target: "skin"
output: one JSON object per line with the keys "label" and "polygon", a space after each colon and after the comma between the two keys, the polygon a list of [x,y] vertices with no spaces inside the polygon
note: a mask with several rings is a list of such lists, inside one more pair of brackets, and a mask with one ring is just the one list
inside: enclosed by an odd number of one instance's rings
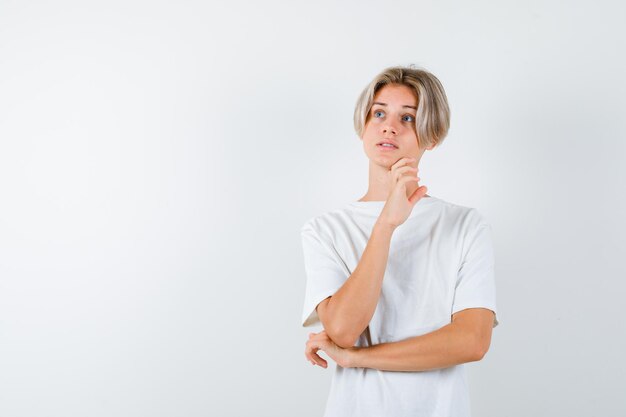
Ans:
{"label": "skin", "polygon": [[327,334],[325,330],[318,333],[309,333],[309,338],[305,345],[305,355],[312,364],[327,368],[328,362],[315,353],[321,349],[342,368],[355,367],[392,371],[425,371],[449,367],[463,363],[481,360],[489,349],[494,315],[493,311],[483,308],[469,308],[453,314],[451,323],[430,333],[395,342],[383,343],[368,347],[355,347],[343,348],[337,345]]}
{"label": "skin", "polygon": [[[375,227],[388,228],[390,233],[407,219],[415,204],[426,195],[427,187],[419,186],[418,165],[425,151],[433,149],[435,145],[422,149],[418,145],[415,123],[417,99],[411,88],[403,85],[387,85],[379,90],[375,96],[361,139],[364,150],[369,160],[369,181],[368,192],[358,201],[386,201]],[[309,339],[305,344],[305,357],[313,364],[327,368],[327,363],[316,351],[323,350],[341,367],[368,367],[382,370],[415,371],[435,369],[482,359],[490,344],[493,319],[493,311],[482,308],[471,308],[455,313],[452,317],[451,323],[433,332],[401,341],[363,348],[338,346],[324,330],[318,333],[309,333]],[[392,139],[398,146],[398,150],[383,152],[375,145],[384,139]],[[326,299],[318,306],[318,312],[322,313],[330,299]]]}
{"label": "skin", "polygon": [[[369,160],[369,181],[368,192],[358,201],[386,201],[392,188],[392,184],[390,172],[392,166],[404,157],[414,159],[405,164],[409,167],[414,168],[417,174],[419,161],[426,150],[432,150],[434,145],[427,148],[421,149],[418,144],[415,122],[417,102],[417,97],[409,87],[402,85],[392,85],[383,86],[374,96],[373,105],[368,115],[361,139],[364,151]],[[375,145],[385,138],[392,138],[397,144],[399,149],[389,152],[382,151]],[[407,184],[406,190],[408,196],[412,195],[419,187],[417,182]],[[408,108],[403,106],[410,106],[414,108]]]}

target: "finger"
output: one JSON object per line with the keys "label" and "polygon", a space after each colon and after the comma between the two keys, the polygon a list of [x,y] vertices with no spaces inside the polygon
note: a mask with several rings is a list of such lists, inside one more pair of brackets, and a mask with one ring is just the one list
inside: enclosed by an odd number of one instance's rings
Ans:
{"label": "finger", "polygon": [[414,171],[416,176],[418,169],[411,166],[407,165],[407,166],[400,167],[397,169],[392,173],[394,186],[397,182],[399,178],[403,176],[403,174],[408,173],[409,175],[413,175],[412,172]]}
{"label": "finger", "polygon": [[304,352],[306,360],[313,365],[315,365],[315,363],[312,358],[311,359],[306,349],[305,350]]}
{"label": "finger", "polygon": [[308,342],[306,344],[305,351],[304,351],[306,359],[313,365],[315,365],[317,364],[314,359],[312,355],[314,354],[311,347]]}
{"label": "finger", "polygon": [[307,340],[305,351],[308,355],[310,359],[314,361],[318,364],[320,363],[318,363],[321,359],[317,353],[318,350],[322,349],[322,344],[321,342],[317,340],[312,339],[308,341]]}
{"label": "finger", "polygon": [[323,362],[325,362],[320,356],[315,353],[308,352],[305,355],[308,361],[313,365],[318,365],[324,367],[326,366]]}
{"label": "finger", "polygon": [[316,362],[316,364],[324,368],[325,368],[329,365],[327,365],[327,361],[325,360],[316,353],[315,355],[314,353],[314,358]]}
{"label": "finger", "polygon": [[415,161],[415,158],[411,157],[404,157],[400,159],[395,163],[391,166],[390,171],[391,171],[399,167]]}
{"label": "finger", "polygon": [[398,181],[397,186],[400,187],[406,191],[406,184],[409,182],[418,182],[420,178],[416,177],[408,176],[402,176]]}
{"label": "finger", "polygon": [[305,355],[314,365],[316,364],[325,368],[327,367],[327,362],[315,352],[321,349],[320,345],[313,342],[307,342],[307,347],[305,350]]}
{"label": "finger", "polygon": [[410,165],[404,165],[406,166],[399,167],[393,171],[393,175],[401,174],[406,172],[413,171],[417,172],[417,168],[413,167]]}
{"label": "finger", "polygon": [[416,189],[409,198],[409,202],[413,204],[417,202],[419,200],[425,195],[427,191],[427,187],[426,186],[422,186],[417,189]]}
{"label": "finger", "polygon": [[390,170],[390,173],[393,177],[397,171],[403,171],[409,168],[414,168],[411,161],[408,161],[407,163],[392,167]]}

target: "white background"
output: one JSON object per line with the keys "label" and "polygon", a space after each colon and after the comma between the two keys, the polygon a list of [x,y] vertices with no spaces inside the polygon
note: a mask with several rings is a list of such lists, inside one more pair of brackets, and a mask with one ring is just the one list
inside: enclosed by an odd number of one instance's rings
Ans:
{"label": "white background", "polygon": [[367,189],[367,160],[351,123],[357,95],[386,66],[416,64],[434,73],[447,89],[453,124],[442,146],[424,155],[419,174],[432,196],[480,210],[493,226],[499,317],[487,357],[468,366],[474,416],[621,416],[626,415],[623,302],[625,290],[626,134],[626,37],[623,2],[485,1],[207,2],[98,1],[50,2],[0,1],[0,410],[1,416],[322,416],[333,368],[312,367],[303,354],[307,330],[300,327],[305,280],[299,229],[307,219],[361,197]]}

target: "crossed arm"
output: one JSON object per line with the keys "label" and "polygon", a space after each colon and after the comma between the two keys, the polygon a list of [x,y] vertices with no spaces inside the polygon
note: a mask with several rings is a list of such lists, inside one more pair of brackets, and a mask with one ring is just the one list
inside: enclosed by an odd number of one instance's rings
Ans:
{"label": "crossed arm", "polygon": [[327,362],[316,354],[316,350],[323,350],[341,367],[354,367],[371,368],[390,371],[422,371],[443,368],[463,363],[481,360],[489,349],[494,319],[494,314],[491,310],[484,308],[469,308],[453,314],[451,323],[432,332],[400,341],[380,344],[369,347],[355,347],[343,348],[337,344],[323,331],[310,338],[307,343],[306,354],[307,358],[311,357],[314,362],[323,367],[327,367]]}
{"label": "crossed arm", "polygon": [[453,365],[482,359],[489,347],[494,320],[494,312],[485,308],[469,308],[453,314],[450,323],[435,331],[396,342],[384,343],[369,347],[361,348],[354,347],[355,342],[368,325],[374,313],[380,294],[389,252],[391,238],[396,228],[377,221],[356,269],[338,291],[318,304],[316,310],[325,330],[317,334],[311,333],[306,345],[305,356],[314,364],[326,367],[326,361],[315,353],[319,350],[323,350],[341,367],[359,367],[401,371],[417,371],[448,367]]}

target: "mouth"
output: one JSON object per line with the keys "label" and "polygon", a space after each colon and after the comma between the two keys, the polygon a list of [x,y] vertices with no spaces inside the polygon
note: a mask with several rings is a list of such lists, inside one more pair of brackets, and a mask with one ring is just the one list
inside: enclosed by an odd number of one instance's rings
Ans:
{"label": "mouth", "polygon": [[394,149],[398,149],[398,146],[394,143],[390,141],[380,141],[376,146],[382,149],[389,150]]}

